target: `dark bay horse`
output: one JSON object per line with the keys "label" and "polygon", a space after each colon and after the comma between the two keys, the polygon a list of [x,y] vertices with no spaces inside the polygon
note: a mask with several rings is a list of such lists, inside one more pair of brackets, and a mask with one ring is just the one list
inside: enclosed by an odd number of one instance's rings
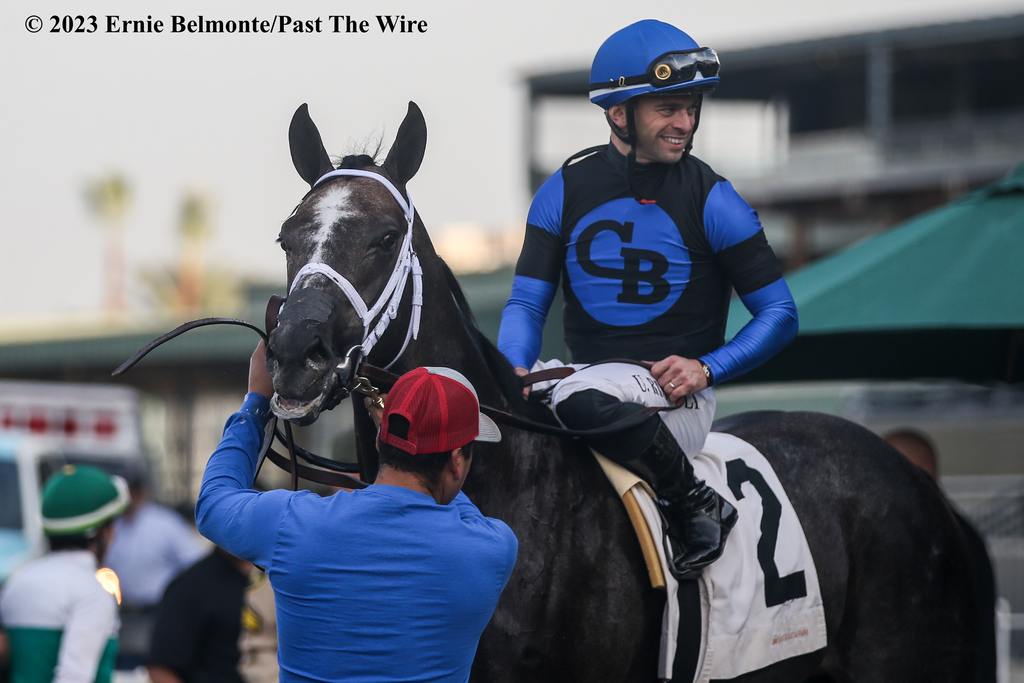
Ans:
{"label": "dark bay horse", "polygon": [[[715,427],[751,442],[769,459],[801,519],[818,570],[830,643],[826,649],[744,675],[742,681],[907,681],[958,682],[972,680],[976,648],[971,638],[985,613],[970,596],[970,565],[963,535],[938,488],[873,434],[849,422],[820,414],[759,412],[722,419]],[[400,372],[419,365],[446,365],[462,371],[479,390],[481,402],[541,421],[552,420],[545,408],[526,402],[510,365],[477,329],[455,278],[434,251],[422,221],[400,203],[424,155],[427,125],[413,103],[383,164],[365,155],[344,157],[339,168],[369,171],[388,178],[402,198],[373,178],[340,175],[316,182],[335,168],[304,105],[294,114],[289,133],[293,162],[311,188],[282,227],[279,240],[286,253],[289,286],[302,270],[302,286],[292,290],[269,341],[269,362],[281,410],[303,423],[315,420],[338,380],[334,369],[350,349],[363,343],[369,333],[365,310],[393,290],[395,266],[409,257],[403,242],[407,233],[422,269],[422,321],[416,330],[413,317],[418,288],[407,285],[383,311],[394,317],[368,355],[371,362]],[[486,514],[503,519],[515,530],[520,542],[517,566],[491,623],[482,638],[473,671],[475,682],[655,681],[663,593],[650,589],[640,552],[621,503],[595,463],[575,441],[505,427],[501,444],[479,446],[466,491]],[[358,451],[370,479],[375,475],[375,428],[360,400],[354,402]],[[326,263],[364,302],[362,311],[337,280],[305,266]]]}

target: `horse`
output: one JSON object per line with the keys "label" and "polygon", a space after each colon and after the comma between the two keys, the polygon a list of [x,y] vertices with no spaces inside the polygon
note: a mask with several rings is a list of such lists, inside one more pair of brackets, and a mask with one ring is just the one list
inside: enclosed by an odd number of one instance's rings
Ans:
{"label": "horse", "polygon": [[[383,163],[364,153],[345,156],[335,167],[304,104],[294,113],[288,132],[294,168],[311,187],[282,226],[278,240],[286,254],[289,295],[268,342],[268,363],[276,394],[275,411],[303,424],[316,420],[341,381],[335,369],[376,330],[368,361],[400,372],[421,365],[448,365],[464,373],[478,390],[481,402],[534,421],[553,423],[549,409],[523,398],[521,381],[496,347],[476,327],[470,309],[454,275],[433,248],[421,216],[412,209],[406,186],[419,169],[426,148],[426,122],[413,102]],[[766,456],[785,488],[800,519],[818,571],[826,619],[828,647],[742,675],[740,681],[971,681],[978,649],[970,637],[986,614],[970,596],[970,564],[963,534],[938,487],[870,431],[840,418],[808,412],[755,412],[719,420],[714,427],[750,442]],[[505,426],[501,444],[480,444],[464,490],[485,514],[507,521],[520,539],[515,571],[479,644],[471,678],[484,683],[655,680],[664,592],[650,588],[643,560],[623,507],[596,463],[576,439]],[[366,481],[376,475],[375,426],[363,402],[354,400],[357,451]],[[326,264],[349,285],[327,274],[318,264]],[[396,278],[413,284],[398,291]],[[692,639],[679,648],[695,649]]]}

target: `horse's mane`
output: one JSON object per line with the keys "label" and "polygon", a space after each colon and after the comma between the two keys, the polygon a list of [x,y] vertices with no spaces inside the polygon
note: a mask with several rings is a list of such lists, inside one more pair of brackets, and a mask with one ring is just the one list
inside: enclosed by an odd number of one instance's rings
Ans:
{"label": "horse's mane", "polygon": [[516,375],[513,367],[492,341],[479,330],[473,313],[462,289],[454,274],[446,262],[439,257],[450,291],[462,316],[463,323],[477,349],[483,357],[492,377],[498,385],[502,395],[508,402],[514,413],[528,416],[541,422],[552,423],[553,418],[550,412],[538,404],[526,401],[522,395],[522,383]]}
{"label": "horse's mane", "polygon": [[361,169],[380,165],[379,159],[382,145],[382,139],[378,138],[375,143],[367,141],[361,151],[354,151],[341,157],[334,157],[332,160],[338,169]]}
{"label": "horse's mane", "polygon": [[376,157],[379,152],[379,147],[372,155],[367,153],[353,154],[346,155],[336,162],[338,169],[361,169],[371,167],[377,165]]}

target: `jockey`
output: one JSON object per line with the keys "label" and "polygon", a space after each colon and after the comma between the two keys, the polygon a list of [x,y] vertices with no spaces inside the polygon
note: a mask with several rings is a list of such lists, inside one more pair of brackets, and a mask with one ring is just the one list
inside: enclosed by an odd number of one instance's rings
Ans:
{"label": "jockey", "polygon": [[43,530],[49,540],[50,552],[24,565],[9,578],[0,595],[0,618],[9,636],[12,681],[74,681],[106,683],[111,681],[117,649],[118,616],[116,599],[101,584],[97,577],[97,568],[112,537],[112,522],[128,505],[128,485],[119,477],[112,477],[95,467],[67,465],[46,482],[42,495]]}
{"label": "jockey", "polygon": [[[677,406],[624,433],[590,444],[598,451],[645,478],[655,489],[667,524],[674,574],[689,579],[719,556],[736,518],[735,508],[697,478],[686,455],[702,448],[714,416],[715,399],[712,387],[747,372],[778,352],[795,337],[798,325],[795,304],[755,213],[728,181],[690,153],[704,95],[719,83],[719,58],[713,49],[702,47],[683,31],[660,21],[644,19],[615,32],[600,47],[591,66],[590,100],[603,109],[612,133],[609,144],[578,152],[543,183],[533,200],[510,297],[503,312],[498,345],[521,376],[538,360],[544,322],[563,272],[565,334],[577,372],[556,385],[550,398],[557,417],[568,427],[587,430],[609,424],[645,406]],[[724,338],[730,291],[734,288],[754,318],[727,344]]]}

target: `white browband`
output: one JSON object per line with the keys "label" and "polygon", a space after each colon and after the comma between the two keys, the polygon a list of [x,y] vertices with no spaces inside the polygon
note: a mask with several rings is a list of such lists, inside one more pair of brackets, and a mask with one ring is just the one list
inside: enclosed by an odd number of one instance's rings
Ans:
{"label": "white browband", "polygon": [[[372,178],[385,186],[402,209],[407,222],[407,230],[391,276],[375,303],[368,307],[360,294],[349,280],[324,263],[308,263],[297,272],[289,291],[289,295],[296,289],[301,281],[314,274],[323,275],[339,287],[360,317],[364,328],[362,346],[366,357],[383,335],[392,320],[396,318],[406,284],[411,273],[413,283],[412,310],[409,326],[402,346],[395,358],[384,367],[392,366],[404,352],[411,340],[417,338],[423,301],[422,292],[422,268],[412,245],[413,228],[415,211],[411,198],[407,201],[393,184],[379,173],[354,169],[337,169],[326,173],[313,184],[314,188],[326,180],[337,176],[354,176]],[[376,325],[370,328],[377,315],[381,315]]]}

